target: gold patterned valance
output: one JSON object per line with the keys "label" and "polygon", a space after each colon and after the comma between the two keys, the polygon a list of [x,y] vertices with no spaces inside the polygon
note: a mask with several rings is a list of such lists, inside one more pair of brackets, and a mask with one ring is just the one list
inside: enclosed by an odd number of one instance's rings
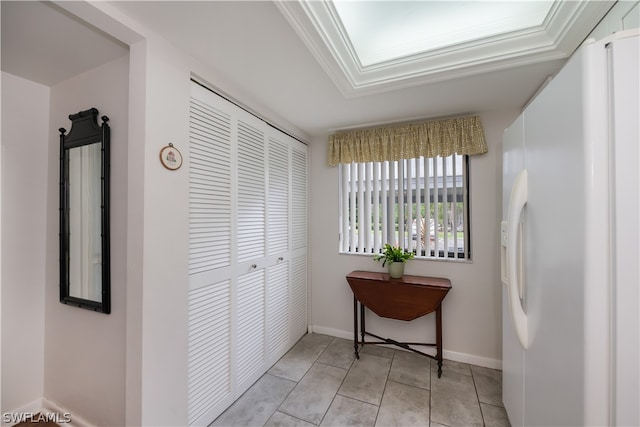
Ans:
{"label": "gold patterned valance", "polygon": [[396,125],[377,128],[351,130],[339,132],[329,137],[328,156],[328,162],[331,167],[341,163],[361,163],[375,161],[385,161],[425,157],[448,156],[454,153],[469,155],[485,154],[487,151],[482,124],[478,116],[469,116],[459,118],[445,119],[413,124]]}

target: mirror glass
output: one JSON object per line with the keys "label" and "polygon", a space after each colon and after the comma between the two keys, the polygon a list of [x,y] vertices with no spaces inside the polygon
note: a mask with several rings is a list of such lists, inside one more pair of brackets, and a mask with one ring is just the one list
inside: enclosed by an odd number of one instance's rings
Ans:
{"label": "mirror glass", "polygon": [[94,108],[68,116],[73,125],[67,135],[64,128],[59,128],[60,134],[60,301],[65,304],[105,313],[110,313],[110,271],[109,178],[110,132],[108,117],[102,115],[102,125],[97,124],[98,109]]}
{"label": "mirror glass", "polygon": [[102,302],[102,258],[101,225],[101,155],[99,142],[94,144],[68,149],[69,166],[69,296],[95,301]]}

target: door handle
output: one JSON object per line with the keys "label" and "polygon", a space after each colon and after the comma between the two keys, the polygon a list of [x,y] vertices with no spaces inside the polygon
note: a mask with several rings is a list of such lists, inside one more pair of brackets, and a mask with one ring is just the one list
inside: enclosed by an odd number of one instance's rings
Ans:
{"label": "door handle", "polygon": [[528,319],[523,309],[520,299],[520,289],[518,267],[523,268],[522,262],[518,262],[518,252],[517,247],[519,235],[519,223],[521,214],[528,200],[528,177],[527,170],[523,169],[517,176],[513,185],[509,202],[508,221],[507,248],[506,255],[507,260],[508,294],[510,312],[516,334],[524,350],[528,348]]}

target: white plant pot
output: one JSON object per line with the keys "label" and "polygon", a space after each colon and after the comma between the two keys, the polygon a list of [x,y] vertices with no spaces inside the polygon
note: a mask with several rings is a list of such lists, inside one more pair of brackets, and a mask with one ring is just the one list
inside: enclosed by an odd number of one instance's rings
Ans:
{"label": "white plant pot", "polygon": [[404,272],[405,263],[403,262],[392,262],[388,264],[389,274],[391,278],[400,278],[403,276]]}

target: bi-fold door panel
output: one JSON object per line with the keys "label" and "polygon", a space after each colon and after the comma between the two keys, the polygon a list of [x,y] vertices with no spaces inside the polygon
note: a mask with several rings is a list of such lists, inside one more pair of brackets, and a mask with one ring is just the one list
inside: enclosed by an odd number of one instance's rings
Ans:
{"label": "bi-fold door panel", "polygon": [[236,245],[234,253],[237,261],[238,273],[235,290],[236,302],[236,359],[235,374],[237,394],[243,392],[266,370],[265,337],[265,286],[266,212],[265,171],[266,165],[265,156],[266,136],[262,127],[264,123],[245,112],[237,111],[236,206]]}
{"label": "bi-fold door panel", "polygon": [[291,197],[290,201],[291,217],[291,237],[289,295],[289,312],[290,334],[292,342],[296,341],[307,332],[308,304],[307,281],[308,274],[307,267],[308,215],[308,198],[307,194],[308,184],[308,153],[306,145],[296,141],[291,141]]}
{"label": "bi-fold door panel", "polygon": [[268,277],[266,293],[267,311],[267,360],[270,365],[275,362],[290,348],[288,288],[289,278],[289,240],[290,178],[289,165],[290,159],[289,140],[283,135],[271,136],[268,141],[268,169],[267,192],[268,196],[267,213],[267,254],[273,261],[275,257],[275,264],[270,265],[267,270]]}
{"label": "bi-fold door panel", "polygon": [[232,124],[230,115],[198,100],[192,98],[190,108],[189,178],[189,259],[188,345],[188,421],[190,425],[203,424],[233,402],[232,351],[232,283],[230,274],[232,238]]}

